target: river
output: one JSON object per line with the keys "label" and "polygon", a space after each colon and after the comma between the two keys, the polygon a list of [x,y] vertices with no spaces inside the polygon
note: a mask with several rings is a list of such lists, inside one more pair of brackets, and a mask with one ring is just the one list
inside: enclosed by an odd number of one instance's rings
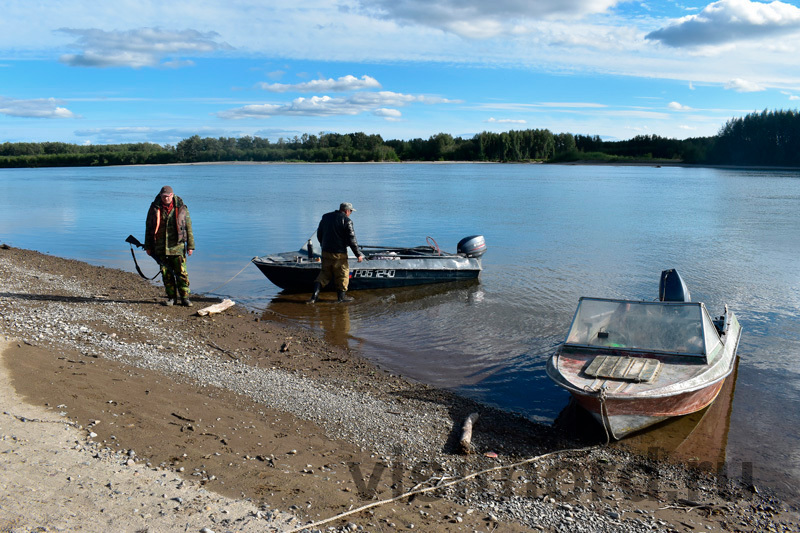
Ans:
{"label": "river", "polygon": [[[722,414],[703,413],[703,418],[725,419],[721,443],[700,445],[726,460],[733,476],[753,467],[753,482],[796,498],[793,487],[800,485],[800,246],[800,172],[644,166],[584,166],[517,164],[431,164],[237,164],[0,170],[0,242],[110,267],[134,271],[126,238],[130,233],[143,240],[145,211],[162,185],[170,184],[190,208],[198,249],[188,264],[193,290],[232,298],[271,319],[317,329],[332,343],[349,346],[386,369],[550,424],[567,408],[569,396],[550,382],[544,372],[546,360],[563,339],[580,296],[656,299],[660,271],[673,267],[682,274],[695,300],[704,301],[713,315],[728,304],[743,325],[738,376]],[[443,250],[452,251],[463,236],[484,234],[488,247],[480,280],[476,283],[357,293],[351,305],[300,305],[307,295],[284,295],[248,262],[256,255],[298,249],[314,231],[322,213],[336,209],[341,201],[353,202],[356,233],[361,244],[419,246],[432,236]],[[677,425],[642,435],[640,446],[659,445]],[[144,271],[152,275],[156,264],[139,252]],[[694,425],[686,434],[704,433]]]}

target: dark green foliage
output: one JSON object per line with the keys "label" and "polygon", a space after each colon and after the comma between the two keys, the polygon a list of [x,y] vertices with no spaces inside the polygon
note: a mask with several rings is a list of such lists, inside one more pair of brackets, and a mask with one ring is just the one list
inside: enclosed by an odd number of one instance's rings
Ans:
{"label": "dark green foliage", "polygon": [[752,113],[743,118],[729,120],[721,129],[716,138],[716,143],[710,151],[708,158],[709,162],[719,164],[765,166],[786,166],[795,167],[800,166],[800,114],[796,111],[779,111],[769,112],[765,110],[760,113]]}
{"label": "dark green foliage", "polygon": [[148,164],[163,164],[176,162],[174,150],[169,146],[162,147],[156,144],[146,143],[115,145],[79,145],[47,142],[49,143],[3,143],[0,147],[0,167],[8,168],[21,167],[93,166]]}
{"label": "dark green foliage", "polygon": [[175,147],[146,143],[110,145],[78,145],[56,142],[34,143],[3,143],[0,147],[0,167],[89,166],[235,161],[292,162],[478,161],[497,162],[565,162],[581,160],[614,162],[621,161],[670,161],[699,164],[760,165],[800,167],[800,114],[796,111],[765,111],[727,122],[716,136],[676,140],[653,135],[639,135],[625,141],[603,141],[599,136],[575,135],[567,133],[554,134],[545,128],[497,133],[482,132],[468,139],[441,133],[422,139],[384,141],[380,135],[369,135],[362,132],[343,134],[321,132],[317,135],[304,134],[290,139],[281,138],[276,143],[257,137],[202,138],[196,135],[181,141]]}
{"label": "dark green foliage", "polygon": [[600,152],[608,155],[628,159],[650,159],[682,161],[688,163],[702,163],[709,145],[713,143],[713,138],[702,138],[681,140],[665,138],[655,135],[640,135],[624,141],[603,141],[597,136],[592,137],[579,135],[575,137],[576,146],[580,152]]}

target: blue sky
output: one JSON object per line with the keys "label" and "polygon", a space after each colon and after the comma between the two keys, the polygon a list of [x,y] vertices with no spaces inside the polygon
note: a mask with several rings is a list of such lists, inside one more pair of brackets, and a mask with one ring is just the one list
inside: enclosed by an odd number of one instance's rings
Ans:
{"label": "blue sky", "polygon": [[649,134],[678,138],[715,135],[728,119],[767,109],[797,109],[800,91],[800,2],[715,1],[517,0],[299,0],[293,2],[254,0],[107,0],[4,0],[0,24],[0,142],[57,141],[84,144],[147,142],[172,145],[192,135],[216,137],[260,136],[273,140],[323,132],[380,134],[384,139],[426,138],[441,132],[468,137],[480,132],[546,128],[556,133],[596,135],[611,140]]}

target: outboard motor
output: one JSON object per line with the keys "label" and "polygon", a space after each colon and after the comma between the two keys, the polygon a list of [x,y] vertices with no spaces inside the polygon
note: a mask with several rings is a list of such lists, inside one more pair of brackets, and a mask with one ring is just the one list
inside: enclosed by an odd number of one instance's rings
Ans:
{"label": "outboard motor", "polygon": [[659,301],[687,302],[691,301],[690,293],[682,278],[677,271],[672,269],[662,271],[659,288]]}
{"label": "outboard motor", "polygon": [[484,237],[481,235],[475,235],[473,236],[465,237],[457,244],[457,253],[465,255],[467,257],[480,258],[486,251],[486,245]]}

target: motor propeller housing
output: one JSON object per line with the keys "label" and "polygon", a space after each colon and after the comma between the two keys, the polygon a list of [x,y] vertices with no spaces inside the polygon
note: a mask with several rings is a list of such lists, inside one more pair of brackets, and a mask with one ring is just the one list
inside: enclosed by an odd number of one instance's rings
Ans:
{"label": "motor propeller housing", "polygon": [[487,250],[484,236],[480,235],[474,235],[463,238],[457,245],[457,252],[466,256],[467,257],[472,257],[477,258],[482,256]]}

